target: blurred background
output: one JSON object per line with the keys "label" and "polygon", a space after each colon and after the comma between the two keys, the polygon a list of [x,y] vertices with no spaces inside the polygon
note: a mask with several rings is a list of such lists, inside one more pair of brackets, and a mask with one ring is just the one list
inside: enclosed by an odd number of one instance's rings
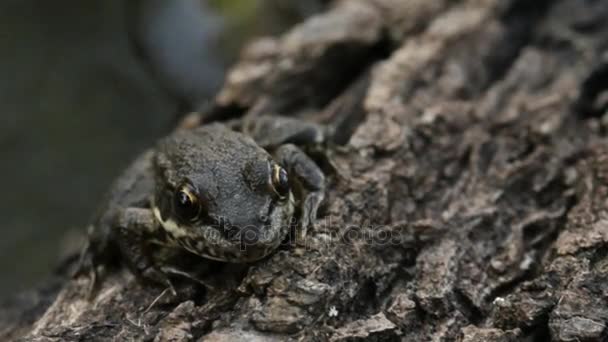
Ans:
{"label": "blurred background", "polygon": [[51,272],[58,262],[82,237],[86,226],[111,182],[136,155],[172,129],[180,114],[208,102],[222,82],[224,72],[235,60],[242,45],[255,36],[280,34],[295,23],[323,8],[323,0],[61,0],[0,0],[0,184],[2,191],[0,198],[0,298],[33,286]]}

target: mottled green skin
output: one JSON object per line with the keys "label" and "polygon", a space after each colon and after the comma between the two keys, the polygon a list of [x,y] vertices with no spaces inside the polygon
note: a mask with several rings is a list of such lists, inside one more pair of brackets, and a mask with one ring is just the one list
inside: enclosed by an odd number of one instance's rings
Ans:
{"label": "mottled green skin", "polygon": [[[290,141],[320,143],[324,134],[318,126],[298,123],[294,120],[268,117],[260,119],[247,134],[236,132],[221,124],[206,125],[192,130],[180,130],[161,140],[155,148],[141,155],[116,182],[91,228],[89,243],[82,257],[79,273],[87,269],[97,275],[97,266],[118,259],[128,264],[136,274],[153,281],[170,284],[164,262],[165,248],[183,250],[204,258],[233,263],[241,263],[259,260],[274,251],[293,228],[293,215],[297,204],[300,208],[300,236],[305,233],[306,228],[315,217],[324,193],[324,175],[315,163]],[[194,221],[185,221],[176,214],[173,204],[175,190],[187,181],[197,190],[204,207],[203,213]],[[279,165],[287,170],[292,190],[285,196],[277,196],[271,185],[272,169]],[[251,136],[257,136],[257,141],[264,141],[265,150]]]}

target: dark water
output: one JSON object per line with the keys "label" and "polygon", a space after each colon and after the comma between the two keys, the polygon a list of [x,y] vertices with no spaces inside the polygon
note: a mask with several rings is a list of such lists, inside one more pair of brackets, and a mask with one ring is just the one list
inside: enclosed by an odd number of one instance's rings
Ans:
{"label": "dark water", "polygon": [[[0,297],[30,287],[49,273],[61,256],[72,250],[110,182],[133,157],[174,126],[178,103],[169,89],[184,70],[174,70],[159,77],[135,54],[126,34],[129,20],[124,1],[112,0],[83,1],[77,0],[5,0],[0,2]],[[204,10],[203,35],[210,39],[199,42],[205,46],[203,63],[184,69],[196,71],[196,78],[183,86],[201,102],[210,96],[221,82],[226,61],[233,60],[236,52],[249,33],[278,32],[288,24],[283,22],[269,28],[258,30],[245,29],[254,22],[250,17],[233,25],[214,12]],[[182,32],[174,35],[150,31],[152,36],[164,41],[158,53],[166,58],[178,55],[189,44],[177,38],[188,35]],[[170,21],[164,24],[167,31],[175,28]],[[194,0],[172,0],[177,4]],[[232,2],[213,1],[224,5]]]}

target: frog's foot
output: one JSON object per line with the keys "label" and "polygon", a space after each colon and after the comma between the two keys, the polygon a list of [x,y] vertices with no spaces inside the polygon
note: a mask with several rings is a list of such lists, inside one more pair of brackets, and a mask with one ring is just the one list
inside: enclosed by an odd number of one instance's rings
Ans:
{"label": "frog's foot", "polygon": [[296,241],[302,241],[306,235],[307,230],[313,223],[316,219],[318,210],[324,198],[324,193],[321,191],[316,191],[308,194],[305,199],[302,209],[301,227],[296,237]]}
{"label": "frog's foot", "polygon": [[144,233],[150,229],[154,223],[154,218],[151,210],[142,208],[126,208],[117,215],[116,222],[116,232],[120,234],[119,245],[123,259],[135,275],[144,280],[167,287],[175,297],[177,293],[168,275],[160,269],[156,267],[154,261],[150,256],[149,246]]}
{"label": "frog's foot", "polygon": [[176,298],[178,294],[171,280],[168,275],[164,270],[158,269],[154,267],[148,267],[147,269],[139,271],[138,275],[146,281],[149,281],[162,286],[166,286],[167,290],[171,292],[171,294]]}
{"label": "frog's foot", "polygon": [[214,290],[215,286],[211,285],[210,283],[205,281],[198,278],[194,275],[186,271],[181,270],[177,268],[169,266],[165,266],[161,268],[161,269],[163,273],[172,275],[182,277],[197,284],[201,285],[207,289],[208,290]]}
{"label": "frog's foot", "polygon": [[88,277],[88,281],[89,280],[86,292],[86,297],[89,299],[93,298],[96,291],[98,287],[100,278],[97,265],[94,260],[95,256],[90,243],[88,241],[81,253],[78,261],[75,268],[71,274],[71,278],[74,279],[84,276]]}
{"label": "frog's foot", "polygon": [[80,253],[79,258],[74,269],[71,273],[71,278],[77,278],[81,276],[89,273],[91,269],[94,269],[93,258],[89,242],[88,242]]}
{"label": "frog's foot", "polygon": [[96,267],[94,265],[80,266],[72,275],[73,278],[77,278],[83,276],[88,277],[88,284],[85,293],[85,297],[90,300],[94,297],[98,289],[99,281],[99,274]]}
{"label": "frog's foot", "polygon": [[286,144],[277,149],[276,154],[279,162],[287,168],[292,182],[301,187],[300,191],[303,197],[302,204],[302,212],[300,222],[300,228],[297,232],[296,241],[301,243],[306,235],[307,230],[317,217],[318,210],[324,198],[325,188],[325,177],[318,165],[296,146],[291,144]]}

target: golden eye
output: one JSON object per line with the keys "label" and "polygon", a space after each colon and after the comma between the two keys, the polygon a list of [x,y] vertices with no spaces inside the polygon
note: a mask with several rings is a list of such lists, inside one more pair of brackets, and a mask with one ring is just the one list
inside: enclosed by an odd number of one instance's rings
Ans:
{"label": "golden eye", "polygon": [[287,171],[279,165],[274,165],[273,168],[271,178],[271,185],[274,191],[281,199],[285,199],[289,193],[290,189],[289,179]]}
{"label": "golden eye", "polygon": [[191,185],[186,183],[177,189],[174,195],[174,211],[178,218],[184,221],[194,221],[198,218],[201,213],[202,206],[201,205],[200,199],[195,188]]}

